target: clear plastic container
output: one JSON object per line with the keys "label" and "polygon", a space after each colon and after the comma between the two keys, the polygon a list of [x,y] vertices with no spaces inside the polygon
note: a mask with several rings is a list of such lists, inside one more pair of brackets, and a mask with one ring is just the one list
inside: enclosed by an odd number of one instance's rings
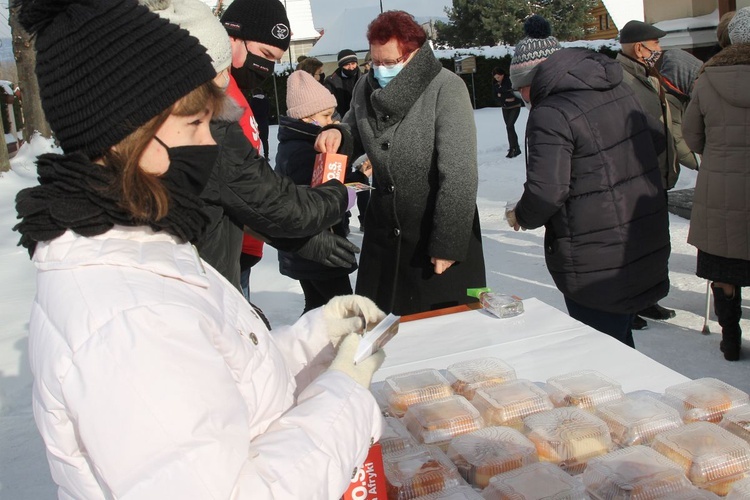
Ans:
{"label": "clear plastic container", "polygon": [[568,408],[556,408],[546,412],[535,414],[525,418],[524,422],[527,429],[527,437],[535,444],[540,461],[550,462],[558,465],[570,474],[579,474],[585,469],[587,461],[594,457],[606,454],[612,449],[612,443],[609,429],[604,421],[587,411],[574,407]]}
{"label": "clear plastic container", "polygon": [[444,490],[440,492],[418,497],[416,500],[483,500],[481,494],[476,491],[471,487],[467,485],[462,485],[464,486],[455,487]]}
{"label": "clear plastic container", "polygon": [[590,460],[583,474],[582,479],[587,491],[593,499],[603,500],[618,499],[636,499],[643,500],[655,498],[671,498],[673,494],[685,490],[690,490],[693,486],[679,466],[654,450],[645,446],[637,445],[610,453]]}
{"label": "clear plastic container", "polygon": [[653,439],[652,448],[679,465],[694,485],[722,496],[726,495],[735,481],[743,478],[750,469],[750,445],[740,438],[714,424],[706,422],[695,422],[678,428],[662,432]]}
{"label": "clear plastic container", "polygon": [[516,374],[514,369],[509,365],[500,359],[488,357],[455,363],[448,367],[446,377],[455,393],[463,396],[470,400],[474,397],[475,389],[505,383],[516,379]]}
{"label": "clear plastic container", "polygon": [[407,500],[438,492],[465,484],[454,465],[440,449],[430,446],[418,446],[395,453],[383,456],[384,469],[386,478],[388,500]]}
{"label": "clear plastic container", "polygon": [[595,406],[622,398],[624,394],[620,384],[600,373],[592,370],[584,370],[553,377],[547,380],[548,388],[552,390],[550,396],[555,406],[574,406],[592,411]]}
{"label": "clear plastic container", "polygon": [[392,416],[387,399],[383,393],[384,382],[382,381],[371,383],[370,390],[377,403],[382,415],[384,416]]}
{"label": "clear plastic container", "polygon": [[738,408],[730,410],[725,413],[721,422],[720,426],[749,443],[750,443],[750,407],[746,406],[743,406]]}
{"label": "clear plastic container", "polygon": [[624,398],[600,405],[595,414],[607,423],[610,429],[613,442],[620,447],[624,447],[642,444],[646,445],[650,444],[654,436],[660,432],[682,426],[683,422],[678,411],[670,406],[657,400],[650,396],[637,396],[626,395]]}
{"label": "clear plastic container", "polygon": [[401,451],[418,445],[417,441],[409,432],[401,421],[394,417],[384,417],[384,421],[383,430],[379,442],[381,445],[383,453],[387,454]]}
{"label": "clear plastic container", "polygon": [[439,371],[432,369],[424,369],[396,375],[387,378],[381,391],[388,403],[391,414],[398,417],[403,416],[409,407],[416,404],[443,399],[453,396],[453,392],[448,381]]}
{"label": "clear plastic container", "polygon": [[480,488],[486,488],[492,476],[538,462],[537,454],[534,444],[519,432],[507,427],[488,427],[474,432],[456,437],[451,442],[448,449],[448,456],[457,467],[459,472],[470,485]]}
{"label": "clear plastic container", "polygon": [[734,483],[730,492],[726,497],[726,500],[737,500],[750,499],[750,477],[738,481]]}
{"label": "clear plastic container", "polygon": [[548,463],[536,463],[492,477],[489,485],[482,493],[483,498],[495,500],[588,500],[583,484],[564,472],[558,467]]}
{"label": "clear plastic container", "polygon": [[520,379],[500,385],[482,388],[477,391],[472,403],[480,412],[487,426],[500,425],[522,430],[524,426],[523,419],[528,416],[537,413],[550,410],[554,407],[547,393],[530,381]]}
{"label": "clear plastic container", "polygon": [[445,399],[418,404],[410,406],[402,420],[403,423],[409,431],[420,443],[436,445],[446,450],[450,440],[456,436],[474,431],[483,427],[483,421],[477,409],[470,404],[464,397],[455,395]]}
{"label": "clear plastic container", "polygon": [[668,387],[665,391],[665,400],[677,408],[686,423],[704,421],[719,423],[726,412],[731,409],[750,404],[750,397],[744,392],[715,378],[701,378]]}

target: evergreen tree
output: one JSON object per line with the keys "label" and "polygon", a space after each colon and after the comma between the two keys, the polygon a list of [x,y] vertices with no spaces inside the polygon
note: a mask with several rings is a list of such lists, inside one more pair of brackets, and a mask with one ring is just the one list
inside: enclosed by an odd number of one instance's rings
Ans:
{"label": "evergreen tree", "polygon": [[597,4],[595,0],[453,0],[453,8],[445,8],[449,23],[437,23],[436,27],[438,32],[437,40],[438,46],[463,47],[494,45],[500,43],[515,44],[523,35],[523,20],[533,14],[540,14],[552,24],[553,35],[562,41],[581,39],[585,34],[584,26],[592,20],[590,11]]}

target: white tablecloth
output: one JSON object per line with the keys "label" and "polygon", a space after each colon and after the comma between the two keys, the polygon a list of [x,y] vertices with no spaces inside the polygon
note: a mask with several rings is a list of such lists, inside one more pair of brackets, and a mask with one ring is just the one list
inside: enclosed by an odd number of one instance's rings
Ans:
{"label": "white tablecloth", "polygon": [[543,383],[550,377],[580,370],[595,370],[608,376],[621,383],[625,392],[644,389],[662,393],[665,388],[689,379],[631,348],[573,319],[566,314],[532,297],[524,300],[525,313],[512,318],[499,319],[482,310],[464,312],[402,323],[398,334],[384,347],[388,358],[374,377],[374,381],[381,381],[391,375],[424,368],[444,369],[455,362],[484,357],[497,357],[511,365],[516,371],[517,377]]}

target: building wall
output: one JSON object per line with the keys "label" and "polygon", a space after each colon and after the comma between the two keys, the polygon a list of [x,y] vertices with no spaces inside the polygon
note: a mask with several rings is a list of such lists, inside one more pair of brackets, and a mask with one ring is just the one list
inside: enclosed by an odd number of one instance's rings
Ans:
{"label": "building wall", "polygon": [[606,8],[600,0],[599,0],[598,5],[590,12],[594,20],[592,23],[586,25],[586,34],[585,39],[589,40],[604,39],[612,39],[616,37],[618,33],[618,29],[615,25]]}
{"label": "building wall", "polygon": [[[650,24],[666,20],[703,16],[711,13],[718,8],[718,4],[717,0],[644,0],[644,7],[645,21]],[[750,0],[738,0],[738,9],[740,1],[746,1],[750,2]]]}

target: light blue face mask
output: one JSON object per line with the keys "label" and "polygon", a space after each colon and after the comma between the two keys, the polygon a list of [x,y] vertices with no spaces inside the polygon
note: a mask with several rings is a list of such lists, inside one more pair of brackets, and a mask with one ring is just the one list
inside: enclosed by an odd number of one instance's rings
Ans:
{"label": "light blue face mask", "polygon": [[391,67],[381,66],[377,65],[373,66],[374,76],[378,82],[381,88],[385,88],[388,83],[400,73],[404,66],[404,63],[399,63]]}

